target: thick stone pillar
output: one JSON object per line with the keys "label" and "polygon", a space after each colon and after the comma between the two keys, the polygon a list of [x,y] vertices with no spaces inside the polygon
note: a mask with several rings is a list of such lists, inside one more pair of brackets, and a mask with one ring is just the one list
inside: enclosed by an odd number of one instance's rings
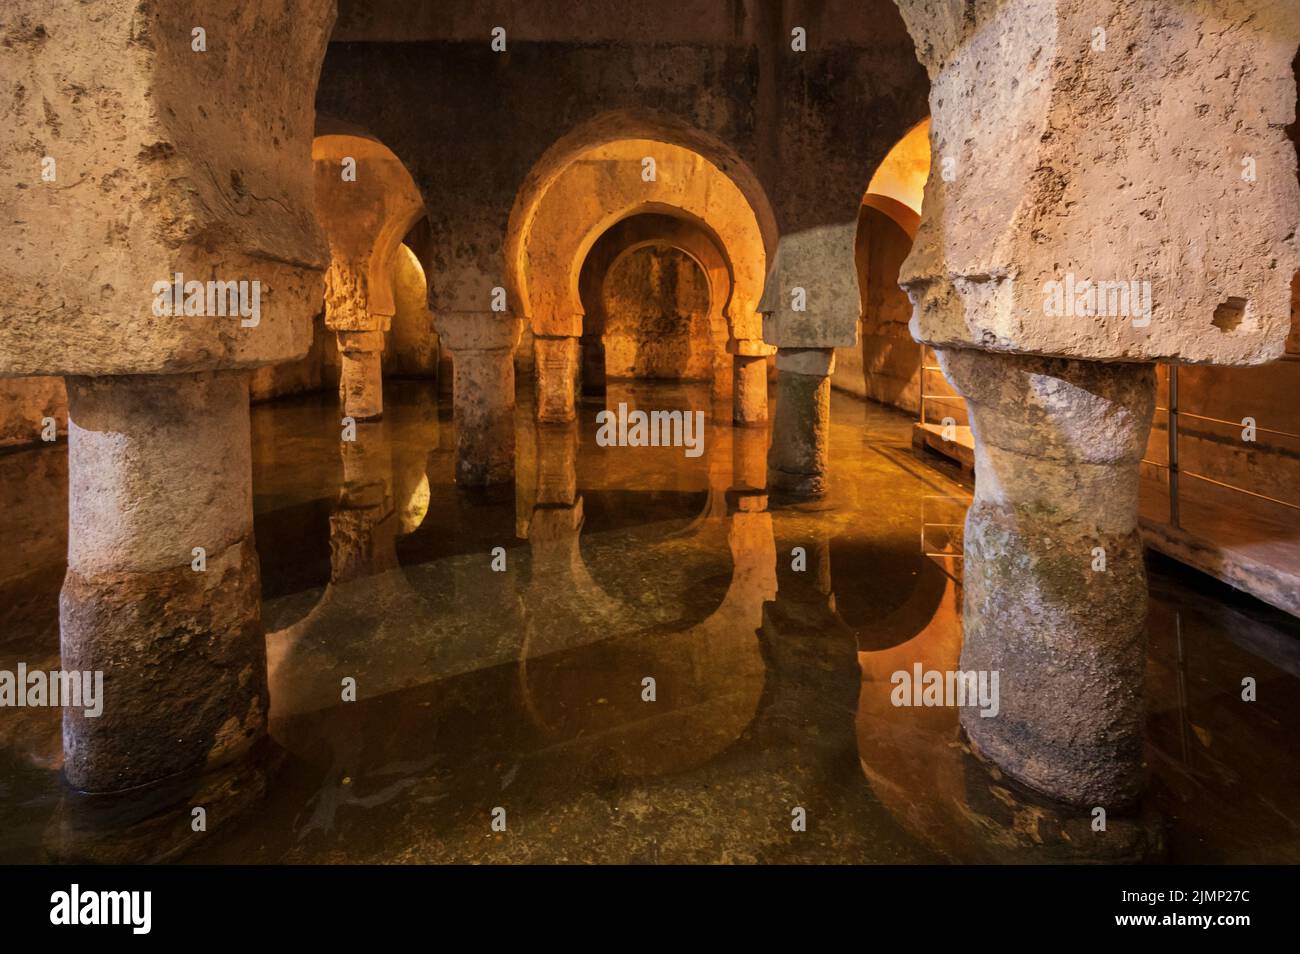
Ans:
{"label": "thick stone pillar", "polygon": [[778,385],[777,404],[771,445],[768,456],[768,486],[773,490],[799,497],[819,497],[826,494],[831,376],[834,369],[834,351],[830,349],[783,349],[777,353]]}
{"label": "thick stone pillar", "polygon": [[[217,766],[240,755],[264,734],[267,708],[265,645],[261,623],[258,561],[253,542],[247,372],[231,371],[159,376],[69,377],[69,564],[60,600],[62,668],[104,672],[103,714],[88,718],[80,708],[64,709],[65,775],[74,788],[92,792],[118,791]],[[196,564],[195,548],[203,548],[203,564]]]}
{"label": "thick stone pillar", "polygon": [[358,421],[371,421],[379,419],[383,415],[382,364],[383,333],[379,331],[352,331],[337,333],[338,345],[342,360],[339,389],[342,413]]}
{"label": "thick stone pillar", "polygon": [[574,336],[554,337],[536,336],[534,340],[534,377],[536,416],[539,423],[565,423],[575,420],[580,352],[580,339]]}
{"label": "thick stone pillar", "polygon": [[453,388],[454,422],[457,437],[456,464],[456,482],[466,486],[484,486],[508,482],[514,479],[515,442],[515,378],[513,354],[520,332],[520,322],[508,315],[492,312],[450,312],[438,317],[439,332],[453,356]]}
{"label": "thick stone pillar", "polygon": [[745,355],[737,354],[735,358],[734,379],[733,424],[745,426],[766,424],[768,416],[767,385],[767,365],[766,356]]}
{"label": "thick stone pillar", "polygon": [[999,672],[1000,706],[996,717],[982,717],[977,707],[962,708],[961,722],[978,751],[1009,775],[1058,799],[1083,806],[1121,807],[1134,801],[1142,789],[1143,711],[1147,597],[1142,545],[1137,526],[1138,467],[1147,442],[1155,400],[1155,374],[1151,364],[1105,363],[951,350],[939,353],[946,377],[968,402],[976,444],[976,487],[965,528],[963,671]]}

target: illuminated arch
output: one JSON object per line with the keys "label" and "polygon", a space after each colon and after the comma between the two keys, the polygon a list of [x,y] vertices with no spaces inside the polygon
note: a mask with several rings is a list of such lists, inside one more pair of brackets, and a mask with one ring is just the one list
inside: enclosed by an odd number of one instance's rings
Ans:
{"label": "illuminated arch", "polygon": [[[318,122],[312,152],[315,174],[315,209],[330,246],[331,277],[353,288],[351,314],[336,314],[329,324],[337,330],[369,330],[369,315],[391,320],[395,307],[389,270],[405,235],[425,213],[423,197],[403,162],[385,145],[365,130],[325,118]],[[355,161],[356,181],[343,178],[344,161]],[[342,278],[339,272],[352,272],[354,277]]]}
{"label": "illuminated arch", "polygon": [[[775,218],[763,190],[747,165],[720,141],[658,114],[618,112],[599,117],[561,139],[540,159],[520,190],[510,217],[506,246],[508,284],[517,308],[530,320],[535,334],[564,336],[581,334],[580,270],[590,248],[605,231],[621,220],[640,213],[655,212],[681,217],[700,225],[726,255],[733,290],[726,314],[734,337],[761,338],[757,309],[769,260],[776,247]],[[654,159],[654,179],[642,176],[646,156]]]}

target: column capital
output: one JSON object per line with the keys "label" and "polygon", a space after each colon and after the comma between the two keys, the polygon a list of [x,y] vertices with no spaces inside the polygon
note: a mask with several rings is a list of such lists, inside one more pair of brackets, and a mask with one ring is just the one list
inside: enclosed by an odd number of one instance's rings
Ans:
{"label": "column capital", "polygon": [[443,345],[452,352],[514,349],[520,337],[523,322],[511,313],[486,311],[466,312],[441,312],[435,315],[435,324]]}
{"label": "column capital", "polygon": [[833,349],[807,349],[781,348],[777,351],[776,366],[780,373],[794,373],[815,376],[828,376],[833,373],[835,365],[835,353]]}

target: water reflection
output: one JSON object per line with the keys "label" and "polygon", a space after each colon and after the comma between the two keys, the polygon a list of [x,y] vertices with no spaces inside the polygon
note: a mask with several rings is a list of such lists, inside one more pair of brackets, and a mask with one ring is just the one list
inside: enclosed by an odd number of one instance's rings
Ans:
{"label": "water reflection", "polygon": [[[7,709],[0,720],[0,857],[9,861],[75,857],[217,861],[803,861],[900,862],[975,861],[1297,860],[1300,778],[1289,740],[1300,720],[1300,657],[1286,642],[1295,625],[1273,615],[1250,617],[1224,599],[1198,598],[1163,567],[1153,577],[1150,750],[1154,779],[1145,810],[1094,833],[1088,813],[1065,812],[1000,778],[964,747],[954,708],[896,708],[889,700],[895,670],[957,668],[961,642],[961,525],[968,489],[910,455],[906,418],[836,395],[832,415],[833,496],[815,507],[773,506],[765,491],[767,430],[711,425],[698,460],[674,448],[599,448],[594,413],[610,403],[669,409],[709,406],[708,388],[611,382],[571,426],[535,427],[529,407],[519,408],[517,485],[479,492],[454,486],[450,407],[419,383],[390,385],[385,418],[344,441],[328,395],[254,408],[255,489],[270,673],[273,750],[241,777],[211,780],[173,806],[70,802],[61,791],[58,713]],[[9,573],[4,659],[55,664],[61,549],[41,538],[44,556]],[[58,451],[39,451],[40,468],[0,456],[9,497],[61,493]],[[1263,690],[1257,708],[1243,712],[1234,686],[1245,671],[1258,675]],[[190,832],[188,808],[199,801],[211,808],[207,835]],[[494,807],[507,810],[507,832],[488,827]],[[808,831],[791,829],[793,809],[806,811]]]}

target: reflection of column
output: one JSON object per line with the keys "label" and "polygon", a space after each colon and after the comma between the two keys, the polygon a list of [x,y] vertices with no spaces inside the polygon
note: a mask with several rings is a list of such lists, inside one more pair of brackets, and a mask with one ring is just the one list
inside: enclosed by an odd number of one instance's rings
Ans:
{"label": "reflection of column", "polygon": [[953,350],[940,354],[946,376],[968,402],[976,444],[976,489],[966,522],[964,571],[965,629],[961,669],[1000,672],[1000,713],[984,719],[976,708],[963,708],[962,724],[981,753],[1007,773],[1055,797],[1077,804],[1112,806],[1134,801],[1141,789],[1146,593],[1142,544],[1137,528],[1137,476],[1153,413],[1155,380],[1151,365],[1110,364]]}
{"label": "reflection of column", "polygon": [[520,332],[520,323],[507,315],[491,312],[456,312],[440,315],[438,321],[440,334],[453,356],[453,387],[454,421],[457,436],[456,477],[458,483],[468,486],[484,486],[512,481],[514,474],[514,431],[515,385],[513,351]]}
{"label": "reflection of column", "polygon": [[817,497],[825,494],[827,487],[827,449],[829,425],[830,377],[834,368],[834,351],[827,349],[783,349],[777,354],[778,382],[778,398],[769,459],[769,485],[775,490],[803,497]]}
{"label": "reflection of column", "polygon": [[[247,373],[233,372],[67,379],[70,408],[68,568],[60,600],[62,666],[69,671],[104,671],[104,713],[88,719],[79,708],[64,708],[65,773],[74,788],[96,792],[117,791],[216,766],[245,752],[264,732],[267,706],[265,644],[261,623],[258,561],[253,542]],[[195,547],[205,549],[206,569],[195,570]]]}
{"label": "reflection of column", "polygon": [[589,582],[581,557],[578,541],[583,521],[582,502],[578,494],[576,466],[578,441],[576,423],[565,427],[536,429],[536,496],[528,530],[528,541],[533,555],[534,581],[548,589],[552,589],[557,581],[564,581],[568,592],[580,592],[581,588],[576,581]]}
{"label": "reflection of column", "polygon": [[355,441],[342,441],[340,453],[343,465],[343,482],[337,504],[330,517],[331,583],[338,584],[396,569],[398,564],[395,548],[398,523],[392,489],[392,467],[391,448],[382,424],[364,424],[357,427]]}
{"label": "reflection of column", "polygon": [[534,340],[534,372],[536,416],[540,423],[564,423],[574,420],[576,415],[575,399],[580,355],[579,338],[570,336],[558,337],[536,336]]}
{"label": "reflection of column", "polygon": [[509,482],[513,476],[514,444],[514,372],[512,352],[508,349],[457,352],[453,364],[454,422],[457,434],[456,476],[458,483],[470,486],[481,486]]}
{"label": "reflection of column", "polygon": [[753,490],[765,490],[767,471],[766,465],[767,443],[767,434],[764,430],[739,429],[733,433],[733,446],[732,489]]}
{"label": "reflection of column", "polygon": [[339,392],[344,414],[358,421],[377,420],[383,413],[382,373],[381,354],[383,346],[383,333],[378,331],[360,331],[356,332],[338,332],[337,337],[341,360]]}

